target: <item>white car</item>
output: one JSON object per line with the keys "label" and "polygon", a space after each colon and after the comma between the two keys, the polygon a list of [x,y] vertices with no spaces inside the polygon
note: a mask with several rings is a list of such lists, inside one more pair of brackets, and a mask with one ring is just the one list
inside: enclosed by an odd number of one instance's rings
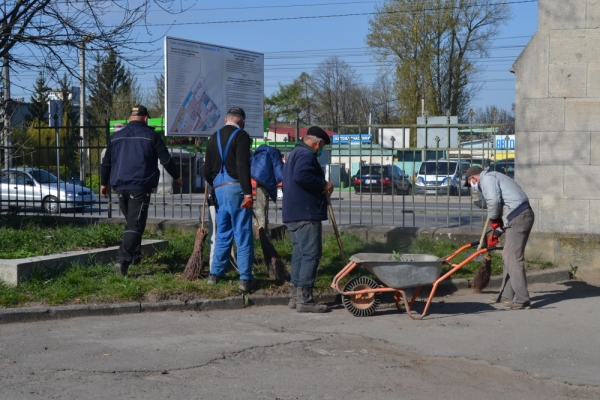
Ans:
{"label": "white car", "polygon": [[37,168],[15,168],[2,170],[0,174],[0,209],[6,209],[10,207],[27,208],[42,208],[46,213],[55,214],[63,209],[72,208],[79,210],[90,206],[96,202],[96,198],[91,189],[78,185],[71,184],[59,181],[57,177],[48,171]]}
{"label": "white car", "polygon": [[467,170],[470,166],[470,162],[464,161],[458,162],[458,160],[428,160],[422,163],[419,169],[414,187],[414,194],[421,194],[456,195],[462,194],[464,187],[464,176]]}

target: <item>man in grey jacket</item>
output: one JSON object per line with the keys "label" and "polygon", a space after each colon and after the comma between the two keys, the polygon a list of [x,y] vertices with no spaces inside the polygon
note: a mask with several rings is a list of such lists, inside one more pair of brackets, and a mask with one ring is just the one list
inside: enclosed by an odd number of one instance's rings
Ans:
{"label": "man in grey jacket", "polygon": [[[528,290],[524,262],[524,252],[534,221],[534,214],[529,204],[528,197],[514,180],[499,172],[491,171],[485,171],[480,167],[474,166],[467,169],[465,186],[470,186],[476,191],[481,191],[486,203],[491,226],[494,230],[501,229],[505,231],[505,243],[503,253],[503,282],[499,294],[489,299],[495,303],[501,303],[501,307],[507,309],[530,309],[531,305]],[[493,232],[488,239],[488,247],[498,245],[498,236]]]}

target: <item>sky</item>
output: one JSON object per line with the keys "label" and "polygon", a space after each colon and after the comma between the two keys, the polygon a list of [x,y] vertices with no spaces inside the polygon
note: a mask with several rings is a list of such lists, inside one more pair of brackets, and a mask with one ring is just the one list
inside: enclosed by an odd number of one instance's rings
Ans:
{"label": "sky", "polygon": [[[150,25],[148,29],[152,39],[156,40],[155,48],[150,48],[141,68],[135,68],[135,72],[144,91],[151,92],[154,87],[154,77],[164,72],[163,37],[168,36],[263,53],[265,57],[265,95],[272,95],[280,85],[289,84],[303,72],[312,73],[320,63],[334,54],[347,62],[361,77],[364,84],[372,84],[379,68],[365,43],[370,19],[380,1],[356,0],[256,0],[221,0],[217,1],[181,1],[182,5],[188,9],[184,14],[170,15],[153,6],[148,15]],[[493,44],[488,58],[481,60],[480,65],[485,71],[477,82],[483,84],[482,89],[472,103],[471,108],[475,109],[493,105],[501,108],[510,109],[515,97],[515,78],[509,69],[537,29],[537,0],[501,0],[511,4],[513,18],[500,28],[500,33]],[[19,85],[31,88],[37,75],[35,71],[23,71],[12,75],[11,80],[17,80]],[[12,98],[23,97],[28,101],[31,93],[15,85],[12,91]],[[138,28],[139,35],[148,35],[145,29]]]}

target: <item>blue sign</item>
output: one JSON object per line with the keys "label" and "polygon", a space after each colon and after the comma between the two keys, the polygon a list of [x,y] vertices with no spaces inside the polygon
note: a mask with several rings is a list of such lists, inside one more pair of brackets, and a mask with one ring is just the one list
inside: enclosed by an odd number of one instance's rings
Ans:
{"label": "blue sign", "polygon": [[498,149],[510,149],[514,150],[515,148],[515,135],[495,135],[495,148]]}
{"label": "blue sign", "polygon": [[347,144],[352,145],[367,144],[371,144],[372,134],[339,134],[332,136],[332,140],[333,144]]}

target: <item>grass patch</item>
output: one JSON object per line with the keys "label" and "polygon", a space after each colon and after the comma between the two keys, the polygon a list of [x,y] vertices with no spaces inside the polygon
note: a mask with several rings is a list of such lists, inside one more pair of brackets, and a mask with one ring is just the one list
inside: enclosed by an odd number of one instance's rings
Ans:
{"label": "grass patch", "polygon": [[[125,278],[116,276],[112,264],[74,265],[62,271],[53,273],[34,272],[32,279],[12,288],[0,282],[0,307],[16,307],[28,304],[46,304],[51,305],[107,303],[129,301],[157,301],[173,299],[185,300],[197,298],[222,298],[241,295],[237,287],[239,278],[236,271],[228,271],[226,279],[213,286],[207,285],[209,246],[205,243],[203,256],[204,266],[201,278],[191,283],[180,278],[193,249],[195,234],[171,230],[163,233],[146,231],[144,238],[169,240],[168,247],[143,260],[140,265],[130,267],[130,275]],[[98,224],[85,227],[72,226],[53,218],[46,218],[13,221],[0,227],[0,257],[7,258],[5,254],[45,254],[74,249],[110,246],[120,244],[123,226]],[[346,256],[358,253],[403,253],[426,254],[443,257],[454,252],[459,247],[449,242],[440,242],[427,237],[417,237],[409,248],[393,248],[380,243],[364,241],[357,236],[341,234]],[[334,276],[344,266],[335,237],[331,235],[323,237],[323,253],[315,286],[317,291],[328,290]],[[259,283],[261,291],[268,294],[287,293],[287,284],[282,285],[269,278],[258,239],[255,243],[255,257],[254,274]],[[288,270],[291,263],[292,241],[286,238],[272,241]],[[470,278],[479,266],[479,262],[471,262],[456,273],[453,278]],[[492,265],[494,275],[501,275],[502,261],[498,254],[494,254]],[[458,264],[473,250],[467,250],[451,261]],[[363,268],[356,268],[351,277],[369,275]]]}

